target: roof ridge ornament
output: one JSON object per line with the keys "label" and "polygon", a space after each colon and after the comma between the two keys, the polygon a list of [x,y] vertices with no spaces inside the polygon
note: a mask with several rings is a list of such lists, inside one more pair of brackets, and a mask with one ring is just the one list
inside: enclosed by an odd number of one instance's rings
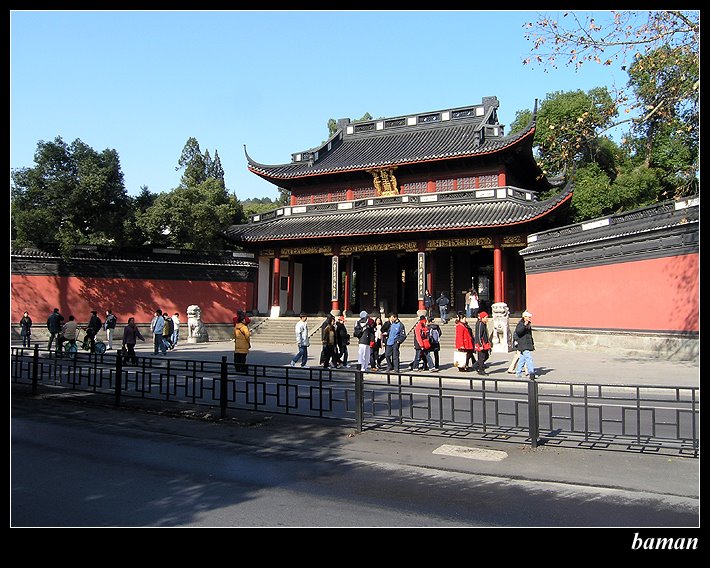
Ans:
{"label": "roof ridge ornament", "polygon": [[389,167],[367,170],[373,177],[373,180],[377,196],[391,196],[400,194],[397,185],[397,180],[393,172],[398,168],[395,166],[393,167]]}

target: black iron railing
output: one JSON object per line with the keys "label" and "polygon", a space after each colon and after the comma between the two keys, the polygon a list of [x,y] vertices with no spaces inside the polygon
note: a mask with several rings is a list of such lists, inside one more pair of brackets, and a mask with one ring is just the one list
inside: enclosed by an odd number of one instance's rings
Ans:
{"label": "black iron railing", "polygon": [[92,354],[79,352],[70,360],[36,348],[11,348],[11,381],[31,384],[34,395],[40,386],[112,394],[117,405],[126,397],[218,407],[223,419],[231,408],[353,421],[358,432],[366,428],[397,428],[418,432],[435,429],[456,437],[475,436],[498,441],[517,441],[536,445],[571,445],[594,448],[663,453],[670,451],[697,458],[699,449],[699,391],[698,387],[581,384],[544,382],[536,380],[408,373],[372,373],[355,369],[332,369],[253,365],[237,368],[224,357],[219,361],[139,357],[136,365],[126,365],[119,353]]}

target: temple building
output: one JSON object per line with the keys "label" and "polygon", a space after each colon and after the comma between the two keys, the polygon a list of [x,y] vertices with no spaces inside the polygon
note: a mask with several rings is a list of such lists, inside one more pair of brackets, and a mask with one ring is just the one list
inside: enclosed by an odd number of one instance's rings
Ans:
{"label": "temple building", "polygon": [[411,314],[423,311],[426,291],[436,299],[443,291],[455,310],[464,309],[463,298],[469,288],[477,289],[483,307],[504,301],[513,312],[526,307],[525,266],[519,251],[527,246],[528,235],[560,225],[557,215],[570,204],[573,184],[558,188],[552,199],[540,200],[539,195],[553,187],[536,162],[533,153],[535,119],[521,131],[506,135],[497,115],[499,104],[497,97],[484,97],[480,104],[395,117],[352,122],[348,119],[338,120],[336,132],[322,145],[292,154],[288,164],[261,165],[247,154],[248,169],[291,194],[289,205],[252,217],[247,224],[232,226],[225,235],[237,245],[256,254],[259,268],[252,303],[258,312],[274,316],[296,314],[377,312]]}

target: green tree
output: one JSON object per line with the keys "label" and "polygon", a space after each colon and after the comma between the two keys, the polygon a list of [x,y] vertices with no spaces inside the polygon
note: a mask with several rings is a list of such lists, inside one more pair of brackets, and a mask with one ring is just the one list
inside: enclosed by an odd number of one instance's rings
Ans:
{"label": "green tree", "polygon": [[[546,174],[553,175],[568,171],[585,156],[593,161],[600,153],[608,160],[608,144],[597,140],[596,130],[606,128],[616,113],[616,107],[606,88],[594,88],[586,93],[580,90],[565,92],[560,91],[548,94],[541,104],[537,114],[535,141],[538,154],[538,161]],[[532,117],[532,111],[518,111],[510,132],[516,132],[528,124]]]}
{"label": "green tree", "polygon": [[[208,164],[206,163],[205,156],[202,155],[198,141],[194,137],[190,137],[187,141],[180,156],[176,170],[184,169],[181,181],[181,183],[187,186],[191,186],[198,185],[207,179],[207,172]],[[209,153],[207,157],[209,160]]]}
{"label": "green tree", "polygon": [[222,234],[229,226],[243,222],[244,216],[242,205],[234,195],[230,195],[224,184],[224,174],[216,151],[214,160],[210,159],[207,151],[203,156],[196,138],[189,138],[184,148],[178,163],[178,169],[185,168],[180,185],[172,191],[159,195],[152,204],[142,213],[137,213],[137,225],[146,237],[147,242],[154,245],[199,250],[218,250],[224,248],[225,244]]}
{"label": "green tree", "polygon": [[68,145],[58,136],[51,142],[39,141],[34,158],[36,166],[11,171],[11,234],[19,243],[40,246],[50,243],[59,243],[61,252],[67,256],[74,244],[107,244],[120,245],[124,243],[123,220],[130,215],[131,203],[124,186],[119,157],[116,151],[108,149],[97,152],[78,139]]}
{"label": "green tree", "polygon": [[[633,192],[642,202],[646,200],[651,185],[655,185],[656,200],[661,200],[697,193],[699,189],[699,11],[663,10],[643,11],[610,11],[608,19],[602,12],[567,12],[557,15],[542,15],[534,22],[526,24],[528,31],[526,38],[533,42],[532,50],[536,55],[525,59],[523,63],[555,68],[560,61],[580,71],[585,63],[595,63],[609,66],[616,65],[630,75],[627,85],[610,92],[621,117],[589,130],[589,136],[600,136],[607,130],[626,124],[631,128],[622,143],[630,159],[626,166],[624,182],[639,184]],[[640,166],[650,170],[642,173]]]}

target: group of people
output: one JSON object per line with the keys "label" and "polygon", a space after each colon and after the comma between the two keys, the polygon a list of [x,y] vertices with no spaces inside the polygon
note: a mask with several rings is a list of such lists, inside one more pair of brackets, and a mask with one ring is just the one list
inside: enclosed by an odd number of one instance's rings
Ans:
{"label": "group of people", "polygon": [[[65,342],[76,343],[79,331],[83,329],[85,333],[83,348],[93,352],[96,342],[96,336],[102,329],[106,332],[108,348],[112,349],[114,329],[117,321],[111,310],[106,310],[106,320],[102,322],[96,310],[91,311],[87,325],[83,328],[78,325],[73,315],[69,315],[65,323],[65,317],[60,313],[59,308],[54,308],[53,312],[49,315],[46,325],[49,332],[48,350],[51,351],[53,342],[56,346],[57,353],[61,354]],[[21,321],[21,334],[23,338],[23,346],[28,346],[32,323],[29,314],[25,312]]]}
{"label": "group of people", "polygon": [[[113,350],[114,336],[118,321],[110,309],[105,311],[105,321],[101,320],[96,310],[92,310],[86,326],[81,328],[76,321],[74,315],[69,315],[66,319],[60,312],[59,308],[54,308],[47,320],[46,324],[49,334],[47,350],[51,351],[54,343],[58,355],[62,354],[64,343],[69,342],[74,344],[78,338],[80,330],[85,330],[83,348],[93,352],[100,331],[104,330],[108,350]],[[154,337],[154,354],[162,353],[164,355],[168,349],[175,349],[178,343],[180,334],[180,319],[178,311],[172,317],[158,309],[155,313],[150,325],[150,329]],[[134,351],[137,340],[145,341],[135,322],[135,317],[130,317],[123,331],[122,346],[125,361],[136,364],[138,359]],[[23,347],[29,347],[32,334],[32,319],[26,310],[20,321],[20,332]]]}
{"label": "group of people", "polygon": [[475,370],[480,374],[487,375],[485,362],[489,358],[491,347],[491,342],[488,330],[488,314],[484,311],[478,311],[473,327],[468,322],[468,318],[465,312],[461,311],[457,313],[455,347],[457,352],[462,354],[461,358],[455,357],[454,362],[459,371],[466,371]]}
{"label": "group of people", "polygon": [[[167,312],[163,313],[161,309],[156,309],[150,324],[150,330],[153,336],[153,355],[166,355],[167,351],[175,349],[179,340],[180,321],[178,312],[170,316]],[[130,336],[135,332],[129,331],[129,340],[134,338]],[[126,332],[124,328],[124,345],[125,343]],[[133,344],[135,347],[135,340]]]}
{"label": "group of people", "polygon": [[[400,372],[400,348],[407,336],[407,330],[394,312],[383,322],[380,317],[373,318],[365,311],[361,311],[352,331],[358,345],[357,360],[360,369],[374,371]],[[469,324],[467,314],[462,311],[457,313],[455,331],[455,365],[461,371],[474,371],[487,376],[486,364],[491,352],[491,338],[488,329],[489,313],[477,309],[473,326]],[[414,355],[406,370],[439,371],[441,329],[432,316],[421,315],[412,330]],[[345,318],[328,315],[321,327],[321,344],[320,365],[324,368],[348,367],[348,349],[351,337],[345,325]],[[533,377],[535,371],[532,355],[534,348],[531,324],[532,313],[525,311],[514,332],[514,348],[516,352],[509,368],[514,370],[517,377],[521,377],[524,368]],[[301,313],[295,328],[297,352],[288,365],[293,366],[300,362],[301,367],[307,367],[310,338],[307,314]]]}
{"label": "group of people", "polygon": [[[366,311],[361,311],[353,329],[353,336],[357,341],[357,363],[362,370],[398,372],[400,368],[400,348],[407,336],[406,329],[396,313],[392,313],[383,321],[381,317],[372,318]],[[326,368],[350,367],[348,360],[351,337],[346,327],[344,316],[328,315],[321,327],[320,338],[321,342],[320,365]],[[409,368],[421,363],[426,370],[438,371],[439,338],[441,333],[440,327],[433,323],[433,319],[422,315],[414,335],[414,344],[417,353]],[[301,313],[295,328],[297,352],[289,364],[294,367],[300,361],[300,367],[307,367],[310,339],[307,314]],[[429,357],[433,351],[436,363],[432,363]]]}

